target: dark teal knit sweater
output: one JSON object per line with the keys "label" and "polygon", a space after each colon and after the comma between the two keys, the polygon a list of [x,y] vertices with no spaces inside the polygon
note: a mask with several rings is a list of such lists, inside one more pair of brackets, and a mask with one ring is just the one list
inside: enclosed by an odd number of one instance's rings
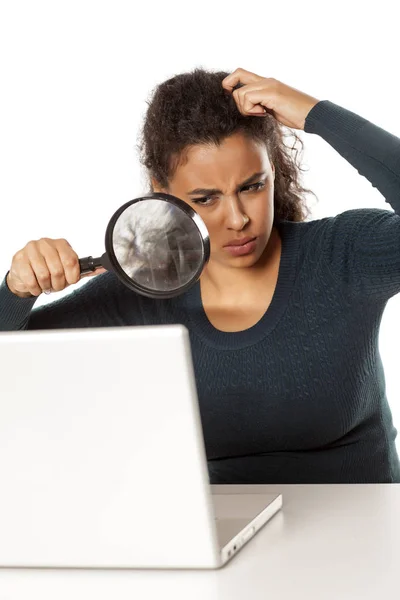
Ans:
{"label": "dark teal knit sweater", "polygon": [[182,296],[169,300],[152,300],[130,291],[110,272],[98,276],[68,296],[48,305],[32,310],[36,299],[21,299],[9,292],[4,279],[0,287],[0,330],[15,330],[183,323],[189,329],[211,483],[356,483],[400,482],[400,467],[395,445],[396,434],[386,396],[384,372],[378,348],[378,334],[383,311],[389,298],[400,292],[400,139],[352,112],[326,100],[316,104],[306,117],[305,132],[319,135],[376,187],[390,206],[386,209],[352,209],[335,216],[302,223],[279,222],[283,243],[278,282],[271,304],[262,319],[252,328],[239,332],[221,332],[210,324],[202,307],[199,282]]}

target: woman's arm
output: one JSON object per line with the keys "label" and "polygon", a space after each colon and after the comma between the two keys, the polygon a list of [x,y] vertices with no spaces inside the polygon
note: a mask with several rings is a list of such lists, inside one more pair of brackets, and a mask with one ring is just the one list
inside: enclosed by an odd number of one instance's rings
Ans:
{"label": "woman's arm", "polygon": [[[48,304],[34,309],[37,297],[29,298],[21,298],[12,293],[8,288],[5,276],[0,285],[0,331],[34,330],[47,329],[93,327],[133,325],[136,319],[137,324],[141,324],[141,315],[140,310],[134,310],[137,303],[137,296],[120,283],[115,275],[109,271],[91,279],[84,285],[66,296]],[[125,301],[129,294],[129,302]]]}

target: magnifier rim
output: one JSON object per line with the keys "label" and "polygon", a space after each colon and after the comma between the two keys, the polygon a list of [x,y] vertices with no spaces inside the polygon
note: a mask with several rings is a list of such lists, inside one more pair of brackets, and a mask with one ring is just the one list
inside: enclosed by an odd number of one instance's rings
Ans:
{"label": "magnifier rim", "polygon": [[[127,287],[140,294],[151,298],[164,299],[175,297],[187,291],[198,279],[205,265],[208,261],[210,257],[210,241],[208,231],[200,215],[182,200],[172,195],[161,192],[151,192],[127,202],[116,211],[111,218],[108,224],[105,235],[105,248],[111,264],[114,270]],[[113,232],[117,221],[121,214],[130,206],[139,202],[151,200],[151,199],[167,201],[181,209],[190,217],[196,226],[203,241],[203,260],[189,281],[181,287],[167,291],[149,290],[137,283],[134,283],[128,275],[122,269],[115,255],[113,244]]]}

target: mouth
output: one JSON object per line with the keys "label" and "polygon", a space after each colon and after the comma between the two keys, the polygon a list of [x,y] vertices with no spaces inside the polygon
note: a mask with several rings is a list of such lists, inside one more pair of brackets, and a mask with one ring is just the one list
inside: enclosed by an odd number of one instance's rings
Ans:
{"label": "mouth", "polygon": [[223,247],[225,247],[229,248],[230,247],[236,247],[243,246],[252,241],[256,240],[256,237],[247,237],[240,240],[235,240],[230,242]]}
{"label": "mouth", "polygon": [[226,251],[235,257],[240,256],[244,256],[250,254],[254,252],[257,246],[257,238],[251,238],[247,240],[249,241],[244,240],[245,243],[237,244],[233,245],[231,244],[224,247]]}

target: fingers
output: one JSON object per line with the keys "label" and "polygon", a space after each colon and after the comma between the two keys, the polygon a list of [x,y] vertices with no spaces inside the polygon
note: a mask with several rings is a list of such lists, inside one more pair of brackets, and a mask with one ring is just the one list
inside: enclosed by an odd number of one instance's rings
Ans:
{"label": "fingers", "polygon": [[[44,291],[60,291],[70,285],[78,282],[81,276],[78,256],[65,239],[58,239],[42,238],[39,240],[31,241],[14,256],[7,280],[10,290],[21,297],[38,296]],[[98,274],[97,269],[93,274]]]}
{"label": "fingers", "polygon": [[273,108],[273,89],[271,83],[269,86],[264,80],[263,85],[257,84],[238,89],[233,92],[233,96],[240,112],[244,115],[256,115],[260,114],[263,115],[267,112],[267,108]]}
{"label": "fingers", "polygon": [[22,289],[16,290],[19,292],[29,292],[33,296],[39,296],[42,292],[43,289],[37,280],[33,269],[22,252],[15,255],[12,266],[10,270],[10,275],[19,281],[23,282]]}
{"label": "fingers", "polygon": [[66,286],[66,281],[63,267],[58,253],[50,240],[43,239],[36,243],[28,243],[27,248],[27,256],[31,266],[35,274],[39,284],[42,290],[47,290],[51,288],[55,291],[62,291]]}
{"label": "fingers", "polygon": [[64,269],[65,278],[68,284],[70,285],[78,282],[81,277],[80,272],[79,257],[66,240],[58,240],[59,243],[57,248],[60,259]]}
{"label": "fingers", "polygon": [[245,85],[257,82],[258,80],[262,78],[258,75],[242,68],[238,68],[229,75],[222,81],[222,85],[226,90],[231,91],[239,82]]}
{"label": "fingers", "polygon": [[267,113],[272,111],[274,107],[274,100],[277,89],[278,81],[274,78],[268,78],[262,77],[241,68],[239,68],[223,80],[222,84],[225,89],[231,92],[240,113],[246,116],[263,116]]}

